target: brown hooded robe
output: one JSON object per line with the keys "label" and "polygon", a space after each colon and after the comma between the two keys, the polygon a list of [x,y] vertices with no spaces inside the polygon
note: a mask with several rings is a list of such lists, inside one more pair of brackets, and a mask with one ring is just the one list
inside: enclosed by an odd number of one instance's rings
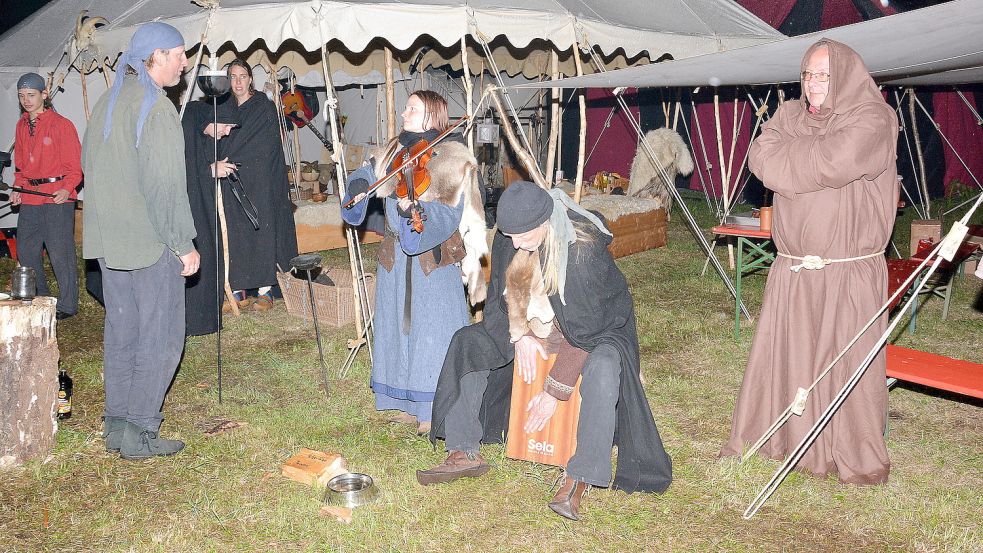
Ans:
{"label": "brown hooded robe", "polygon": [[[795,256],[817,255],[824,258],[845,259],[884,251],[893,229],[899,192],[895,160],[898,125],[895,113],[885,102],[858,54],[844,45],[824,38],[805,53],[802,68],[814,50],[825,44],[830,53],[830,88],[819,113],[808,113],[806,97],[782,104],[750,148],[749,167],[774,193],[773,238],[779,252]],[[748,364],[736,404],[731,435],[721,454],[734,456],[756,441],[794,398],[799,387],[806,388],[875,313],[887,298],[886,264],[882,255],[866,259],[835,263],[818,270],[790,271],[799,261],[778,256],[770,271]],[[863,378],[797,466],[819,476],[836,472],[842,482],[862,484],[886,482],[890,464],[884,440],[887,394],[885,379],[886,362],[883,350],[873,361]],[[802,417],[793,416],[760,450],[768,458],[783,459],[794,449],[886,329],[886,315],[880,318],[811,393]]]}

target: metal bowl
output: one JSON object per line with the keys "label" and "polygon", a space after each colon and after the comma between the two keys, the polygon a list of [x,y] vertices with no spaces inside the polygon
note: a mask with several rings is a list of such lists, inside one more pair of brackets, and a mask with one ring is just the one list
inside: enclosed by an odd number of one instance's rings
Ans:
{"label": "metal bowl", "polygon": [[360,473],[346,473],[334,477],[328,481],[323,502],[329,505],[341,507],[352,508],[370,503],[377,497],[378,491],[371,476]]}

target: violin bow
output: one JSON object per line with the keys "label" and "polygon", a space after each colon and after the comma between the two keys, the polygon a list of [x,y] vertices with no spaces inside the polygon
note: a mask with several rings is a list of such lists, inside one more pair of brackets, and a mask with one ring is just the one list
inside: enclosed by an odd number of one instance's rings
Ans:
{"label": "violin bow", "polygon": [[408,158],[396,168],[392,170],[369,187],[365,193],[365,197],[357,202],[353,199],[346,203],[343,207],[347,210],[357,203],[371,198],[382,184],[404,169],[408,165],[420,157],[452,132],[471,118],[467,115],[464,115],[458,120],[439,135],[424,149],[412,156]]}

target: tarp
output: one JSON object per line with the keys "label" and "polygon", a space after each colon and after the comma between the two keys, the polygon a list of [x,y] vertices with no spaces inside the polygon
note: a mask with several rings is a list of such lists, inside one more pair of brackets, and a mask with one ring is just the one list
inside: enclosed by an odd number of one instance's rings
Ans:
{"label": "tarp", "polygon": [[[520,86],[533,87],[587,88],[751,85],[797,82],[802,53],[822,36],[847,44],[860,53],[875,79],[890,84],[913,82],[935,84],[931,75],[938,75],[940,85],[961,82],[978,82],[983,64],[983,42],[979,36],[983,26],[983,0],[956,0],[948,3],[764,44],[712,54],[542,83],[532,83]],[[955,71],[974,67],[973,71]]]}

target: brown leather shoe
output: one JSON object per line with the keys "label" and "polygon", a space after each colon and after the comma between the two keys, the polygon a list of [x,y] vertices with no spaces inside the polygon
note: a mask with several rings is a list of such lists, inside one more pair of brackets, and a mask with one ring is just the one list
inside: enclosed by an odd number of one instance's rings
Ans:
{"label": "brown leather shoe", "polygon": [[488,472],[490,466],[479,453],[469,454],[462,451],[451,451],[446,460],[440,464],[430,469],[417,471],[417,480],[422,485],[430,485],[451,482],[463,477],[478,477]]}
{"label": "brown leather shoe", "polygon": [[578,521],[580,504],[582,499],[587,493],[590,488],[590,484],[564,476],[560,487],[549,506],[556,513],[570,520]]}

